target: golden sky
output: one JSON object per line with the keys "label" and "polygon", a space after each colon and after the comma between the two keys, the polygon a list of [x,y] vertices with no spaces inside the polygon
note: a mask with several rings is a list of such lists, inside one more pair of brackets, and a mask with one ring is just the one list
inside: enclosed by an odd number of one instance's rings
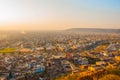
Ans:
{"label": "golden sky", "polygon": [[70,28],[114,28],[116,29],[120,28],[120,0],[1,0],[0,3],[0,30],[41,30],[62,30]]}

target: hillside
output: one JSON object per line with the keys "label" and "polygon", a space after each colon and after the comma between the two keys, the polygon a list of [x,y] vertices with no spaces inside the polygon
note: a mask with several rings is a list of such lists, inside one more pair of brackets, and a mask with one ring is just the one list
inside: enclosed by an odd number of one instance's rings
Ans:
{"label": "hillside", "polygon": [[72,29],[68,29],[64,31],[71,31],[84,32],[92,32],[105,33],[120,33],[120,29],[106,29],[94,28],[70,28]]}

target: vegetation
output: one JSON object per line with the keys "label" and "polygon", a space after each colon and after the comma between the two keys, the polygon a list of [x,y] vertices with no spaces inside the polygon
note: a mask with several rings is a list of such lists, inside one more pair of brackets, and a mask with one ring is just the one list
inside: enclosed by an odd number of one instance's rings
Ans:
{"label": "vegetation", "polygon": [[112,74],[107,74],[109,75],[106,75],[99,79],[100,80],[120,80],[120,76]]}
{"label": "vegetation", "polygon": [[5,53],[3,54],[8,53],[12,53],[16,51],[16,49],[14,48],[4,48],[6,49],[2,49],[1,48],[0,53]]}
{"label": "vegetation", "polygon": [[120,76],[120,69],[116,69],[109,67],[108,66],[107,73],[108,74],[112,74]]}
{"label": "vegetation", "polygon": [[98,52],[105,51],[105,49],[106,49],[108,45],[106,44],[102,44],[104,45],[101,45],[94,50],[94,52]]}
{"label": "vegetation", "polygon": [[[61,76],[61,77],[59,77],[56,79],[55,80],[120,80],[120,69],[113,69],[113,68],[108,68],[105,72],[103,71],[103,72],[97,72],[97,73],[88,76],[85,76],[86,74],[80,75],[80,73],[76,73],[76,74],[68,74],[67,76]],[[83,77],[84,76],[84,77]]]}

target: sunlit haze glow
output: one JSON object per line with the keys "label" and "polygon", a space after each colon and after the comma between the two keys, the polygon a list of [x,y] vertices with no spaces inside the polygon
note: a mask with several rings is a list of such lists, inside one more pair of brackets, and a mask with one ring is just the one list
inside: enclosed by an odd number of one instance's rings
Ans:
{"label": "sunlit haze glow", "polygon": [[120,28],[120,0],[0,0],[0,30],[62,30],[70,28],[113,28],[117,29]]}

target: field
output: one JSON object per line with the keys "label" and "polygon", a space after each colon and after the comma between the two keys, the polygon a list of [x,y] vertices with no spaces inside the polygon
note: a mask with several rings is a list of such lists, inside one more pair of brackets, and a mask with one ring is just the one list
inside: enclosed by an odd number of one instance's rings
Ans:
{"label": "field", "polygon": [[16,49],[14,48],[6,48],[4,49],[0,49],[0,53],[12,53],[16,51]]}

